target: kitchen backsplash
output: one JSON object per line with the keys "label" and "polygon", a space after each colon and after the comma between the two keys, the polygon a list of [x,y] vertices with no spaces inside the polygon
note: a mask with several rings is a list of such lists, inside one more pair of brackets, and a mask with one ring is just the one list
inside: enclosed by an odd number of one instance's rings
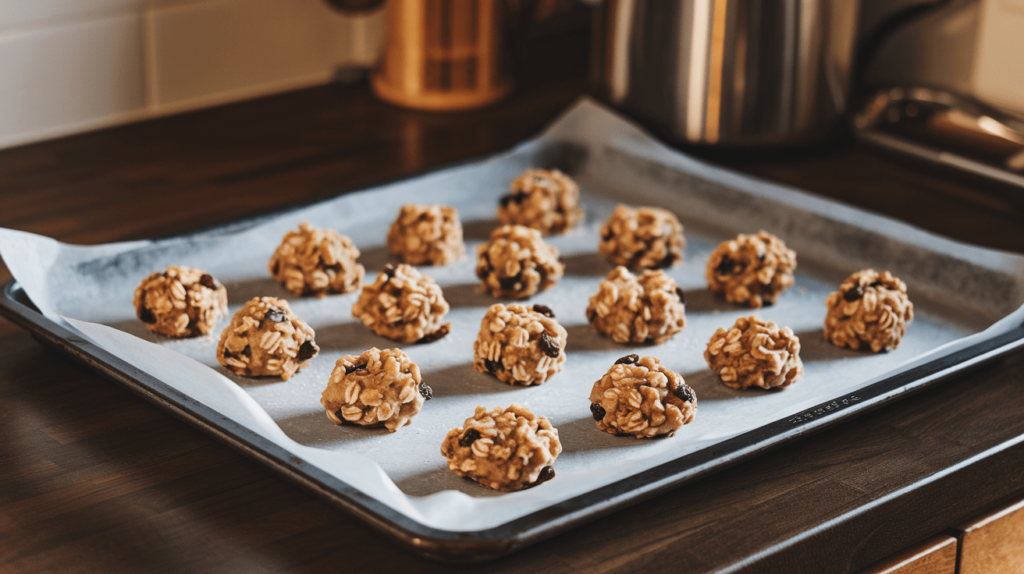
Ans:
{"label": "kitchen backsplash", "polygon": [[322,0],[0,0],[0,148],[26,143],[170,113],[180,112],[328,82],[341,70],[371,65],[379,52],[383,31],[382,13],[350,17],[334,11]]}

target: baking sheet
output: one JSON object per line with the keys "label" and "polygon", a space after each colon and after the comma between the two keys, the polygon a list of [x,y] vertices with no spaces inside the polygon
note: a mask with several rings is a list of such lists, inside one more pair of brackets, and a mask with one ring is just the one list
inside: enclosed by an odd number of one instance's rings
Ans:
{"label": "baking sheet", "polygon": [[[0,229],[0,254],[33,301],[48,318],[78,330],[97,345],[421,524],[447,531],[476,531],[492,528],[854,391],[882,378],[1022,324],[1024,265],[1021,257],[957,244],[871,214],[701,164],[661,145],[624,120],[588,101],[581,101],[538,139],[487,161],[340,198],[251,224],[182,238],[87,247],[69,246],[28,234]],[[495,225],[493,208],[515,175],[532,166],[559,167],[579,179],[588,223],[564,236],[552,238],[568,269],[559,285],[530,299],[552,307],[569,333],[567,369],[539,388],[511,388],[472,370],[472,345],[483,313],[494,300],[478,292],[471,257],[448,267],[420,269],[439,281],[452,308],[453,333],[435,344],[404,346],[436,393],[409,427],[390,433],[331,424],[318,403],[335,358],[371,347],[395,347],[353,321],[349,310],[357,295],[298,300],[268,278],[266,263],[283,234],[303,220],[352,236],[371,277],[389,261],[383,233],[403,202],[447,203],[460,209],[470,254]],[[172,263],[202,267],[227,283],[232,312],[254,295],[287,297],[296,313],[316,329],[322,355],[290,381],[239,378],[220,367],[214,356],[216,337],[174,342],[147,332],[134,317],[131,296],[141,278]],[[709,295],[702,274],[709,252],[722,239],[763,228],[776,233],[798,252],[797,284],[759,315],[791,327],[802,337],[805,377],[782,392],[734,391],[718,383],[702,359],[703,347],[714,331],[751,312]],[[668,271],[687,292],[687,329],[660,346],[621,346],[600,337],[585,322],[586,301],[610,266],[596,255],[597,229],[618,202],[664,206],[676,212],[686,227],[687,243],[685,262]],[[457,477],[447,469],[438,449],[447,430],[462,423],[476,405],[506,406],[515,400],[550,418],[559,430],[564,450],[556,463],[557,479],[529,491],[499,494]],[[657,355],[697,390],[698,418],[672,438],[644,441],[598,432],[589,414],[589,388],[617,358],[632,352]],[[917,314],[900,349],[877,356],[834,348],[820,337],[825,297],[852,271],[869,266],[889,269],[909,283]]]}

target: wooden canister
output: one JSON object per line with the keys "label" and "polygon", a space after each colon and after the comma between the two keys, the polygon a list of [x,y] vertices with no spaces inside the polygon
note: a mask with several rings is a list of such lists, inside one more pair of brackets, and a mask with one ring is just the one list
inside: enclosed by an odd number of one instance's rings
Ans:
{"label": "wooden canister", "polygon": [[475,108],[493,103],[508,94],[513,86],[502,36],[503,1],[499,0],[387,0],[385,46],[382,60],[372,79],[373,90],[381,99],[399,106],[425,110],[442,111]]}

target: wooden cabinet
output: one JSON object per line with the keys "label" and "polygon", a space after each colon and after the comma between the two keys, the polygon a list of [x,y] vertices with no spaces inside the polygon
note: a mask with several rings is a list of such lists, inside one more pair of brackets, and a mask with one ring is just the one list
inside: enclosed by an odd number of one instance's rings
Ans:
{"label": "wooden cabinet", "polygon": [[984,515],[963,526],[951,530],[953,535],[941,535],[891,557],[860,572],[861,574],[1024,574],[1024,500],[1015,503]]}
{"label": "wooden cabinet", "polygon": [[951,536],[945,535],[936,537],[889,558],[861,572],[860,574],[956,574],[957,554],[957,539]]}
{"label": "wooden cabinet", "polygon": [[1024,572],[1024,500],[988,514],[975,521],[958,529],[961,547],[960,574],[1018,574]]}

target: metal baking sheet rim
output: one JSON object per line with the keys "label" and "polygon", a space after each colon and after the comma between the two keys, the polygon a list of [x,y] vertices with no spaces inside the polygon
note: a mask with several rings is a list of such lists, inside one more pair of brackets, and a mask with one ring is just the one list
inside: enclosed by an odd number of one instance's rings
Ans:
{"label": "metal baking sheet rim", "polygon": [[75,357],[163,409],[260,462],[394,538],[421,555],[438,560],[468,562],[493,559],[759,455],[920,390],[1024,346],[1024,324],[875,383],[709,447],[489,529],[470,532],[453,532],[422,525],[309,464],[282,448],[44,317],[26,298],[16,280],[6,283],[0,302],[0,314],[34,335],[37,339]]}

